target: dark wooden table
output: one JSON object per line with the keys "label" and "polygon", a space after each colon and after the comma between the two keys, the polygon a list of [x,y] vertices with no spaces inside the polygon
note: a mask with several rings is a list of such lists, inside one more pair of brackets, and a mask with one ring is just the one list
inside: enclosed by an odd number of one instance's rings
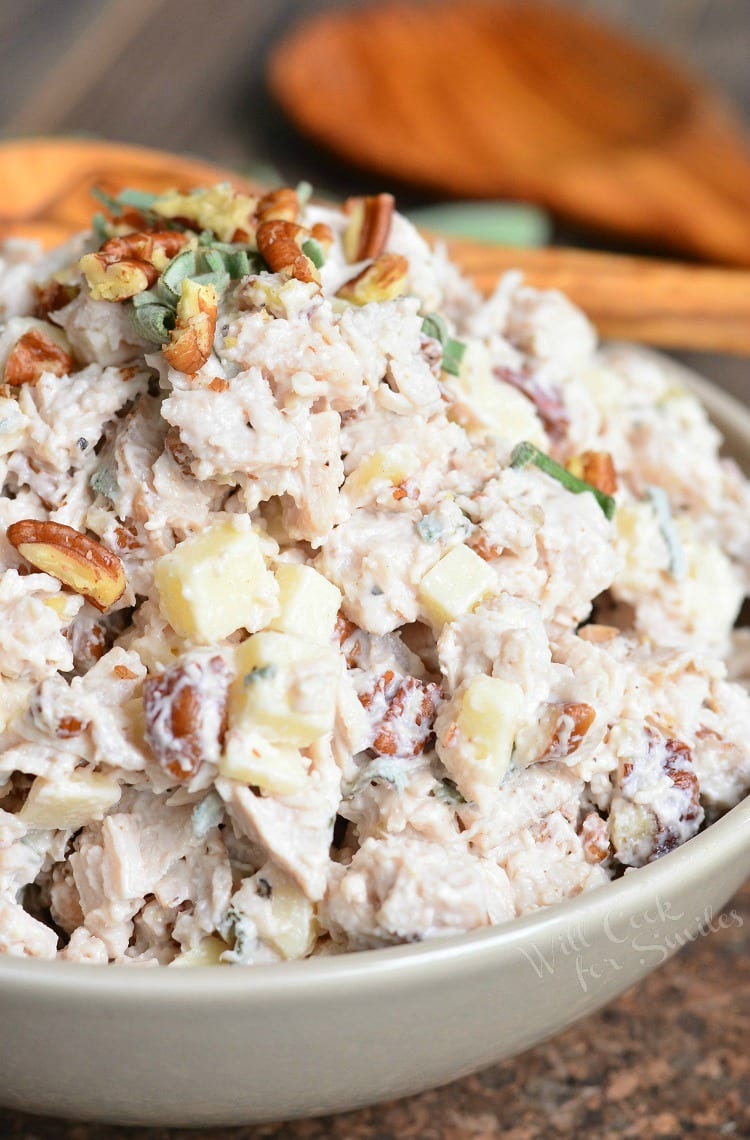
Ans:
{"label": "dark wooden table", "polygon": [[[340,1117],[262,1127],[204,1132],[122,1129],[38,1119],[0,1111],[0,1140],[172,1140],[201,1136],[206,1140],[458,1140],[588,1140],[750,1137],[750,1052],[746,1043],[750,1015],[750,885],[727,909],[723,928],[701,938],[606,1011],[532,1052],[438,1091]],[[5,135],[83,133],[192,153],[240,167],[269,162],[291,180],[304,175],[319,187],[347,193],[369,185],[368,180],[336,165],[297,138],[270,103],[263,89],[263,60],[270,44],[298,15],[334,5],[327,0],[35,0],[0,0],[0,131]],[[576,0],[578,6],[610,16],[704,71],[750,115],[750,0]],[[750,362],[712,357],[691,358],[708,375],[747,400],[750,389]]]}

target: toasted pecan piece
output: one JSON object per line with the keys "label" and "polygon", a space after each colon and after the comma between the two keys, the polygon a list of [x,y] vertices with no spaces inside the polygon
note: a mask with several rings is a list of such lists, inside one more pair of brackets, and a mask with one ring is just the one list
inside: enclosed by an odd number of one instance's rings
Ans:
{"label": "toasted pecan piece", "polygon": [[298,219],[300,210],[299,198],[295,190],[287,187],[281,187],[271,191],[262,197],[258,202],[256,214],[258,225],[272,221],[286,221],[292,223],[296,223]]}
{"label": "toasted pecan piece", "polygon": [[381,254],[373,262],[354,277],[342,285],[335,296],[360,306],[370,302],[384,301],[394,299],[404,292],[408,275],[409,265],[407,259],[397,254]]}
{"label": "toasted pecan piece", "polygon": [[619,487],[613,461],[611,455],[607,452],[587,451],[568,462],[568,469],[575,475],[606,495],[614,495]]}
{"label": "toasted pecan piece", "polygon": [[200,284],[190,278],[185,278],[182,282],[175,327],[170,334],[170,341],[162,350],[165,358],[171,366],[188,375],[193,375],[205,364],[212,352],[218,312],[218,293],[212,284]]}
{"label": "toasted pecan piece", "polygon": [[6,532],[8,540],[33,567],[56,578],[71,589],[82,595],[101,611],[105,611],[121,597],[126,587],[124,568],[120,558],[95,540],[65,525],[53,522],[28,519],[12,523]]}
{"label": "toasted pecan piece", "polygon": [[51,373],[57,376],[68,375],[74,368],[73,356],[42,330],[34,328],[22,335],[13,347],[5,363],[4,376],[5,383],[13,387],[36,384],[44,373]]}
{"label": "toasted pecan piece", "polygon": [[273,272],[282,273],[303,282],[317,282],[319,278],[316,270],[310,259],[301,251],[301,245],[309,235],[305,228],[289,221],[281,220],[274,220],[261,223],[256,231],[256,240],[259,252]]}
{"label": "toasted pecan piece", "polygon": [[178,780],[188,780],[196,773],[203,762],[218,760],[226,729],[229,674],[222,658],[217,656],[206,662],[193,661],[173,666],[159,676],[147,678],[144,684],[144,704],[147,742],[162,767]]}
{"label": "toasted pecan piece", "polygon": [[396,199],[390,194],[383,193],[372,196],[351,198],[345,203],[344,211],[351,216],[343,236],[344,253],[348,262],[352,263],[376,257],[383,252],[389,236]]}
{"label": "toasted pecan piece", "polygon": [[77,286],[71,285],[65,285],[52,279],[43,285],[36,286],[36,303],[34,315],[40,319],[46,319],[50,313],[55,312],[69,304],[78,294],[79,290]]}

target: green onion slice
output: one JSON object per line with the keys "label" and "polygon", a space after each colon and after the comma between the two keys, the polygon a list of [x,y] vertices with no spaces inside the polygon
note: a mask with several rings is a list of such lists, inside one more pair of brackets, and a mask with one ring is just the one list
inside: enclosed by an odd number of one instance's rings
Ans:
{"label": "green onion slice", "polygon": [[556,480],[568,491],[578,494],[588,492],[593,494],[606,517],[612,520],[616,507],[615,500],[573,474],[544,453],[533,444],[527,441],[523,441],[515,446],[511,455],[511,466],[517,468],[523,467],[531,463]]}
{"label": "green onion slice", "polygon": [[422,332],[440,343],[443,349],[442,366],[443,371],[455,376],[460,375],[460,367],[466,348],[465,344],[450,337],[445,319],[440,314],[431,312],[424,317],[422,324]]}

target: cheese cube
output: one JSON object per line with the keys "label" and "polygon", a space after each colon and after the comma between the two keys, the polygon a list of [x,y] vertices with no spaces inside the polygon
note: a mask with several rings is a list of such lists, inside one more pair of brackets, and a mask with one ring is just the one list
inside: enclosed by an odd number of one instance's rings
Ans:
{"label": "cheese cube", "polygon": [[75,770],[61,780],[55,781],[37,775],[18,817],[31,829],[75,830],[93,821],[102,819],[108,810],[118,802],[121,792],[118,781],[109,775],[81,770]]}
{"label": "cheese cube", "polygon": [[249,517],[236,515],[211,525],[201,533],[184,540],[172,551],[158,560],[155,566],[155,580],[159,593],[159,604],[162,615],[182,638],[205,644],[219,641],[241,628],[253,632],[265,626],[278,612],[278,587],[271,571],[267,569],[259,537],[252,530]]}
{"label": "cheese cube", "polygon": [[212,935],[204,938],[194,948],[182,952],[170,963],[170,967],[181,968],[224,965],[220,956],[230,948],[222,940]]}
{"label": "cheese cube", "polygon": [[313,904],[291,880],[280,881],[279,877],[275,876],[272,885],[271,905],[272,923],[265,939],[287,960],[304,957],[311,950],[317,936],[317,927]]}
{"label": "cheese cube", "polygon": [[483,598],[497,589],[497,578],[491,567],[466,545],[462,544],[449,551],[423,577],[418,589],[420,601],[427,616],[434,626],[440,627],[443,623],[453,620],[475,608]]}
{"label": "cheese cube", "polygon": [[270,624],[271,629],[301,637],[314,642],[329,642],[332,637],[342,598],[340,591],[326,578],[310,566],[293,563],[280,563],[276,571],[276,578],[279,588],[280,613]]}
{"label": "cheese cube", "polygon": [[335,649],[310,643],[287,633],[266,631],[250,637],[237,648],[236,655],[237,677],[230,690],[229,714],[230,726],[254,727],[272,740],[305,748],[333,728],[339,667],[339,659]]}
{"label": "cheese cube", "polygon": [[397,486],[419,470],[420,462],[416,451],[408,445],[397,444],[386,448],[376,450],[360,463],[358,467],[347,476],[343,489],[352,503],[359,504],[374,494],[379,486],[387,484]]}
{"label": "cheese cube", "polygon": [[461,742],[459,746],[462,758],[487,783],[497,784],[503,779],[510,765],[515,735],[524,723],[524,693],[519,685],[499,678],[478,675],[471,680],[462,697],[457,722]]}
{"label": "cheese cube", "polygon": [[224,753],[219,763],[219,773],[223,776],[277,795],[292,795],[304,790],[308,783],[307,764],[299,749],[288,745],[274,743],[256,732],[233,729],[227,733]]}

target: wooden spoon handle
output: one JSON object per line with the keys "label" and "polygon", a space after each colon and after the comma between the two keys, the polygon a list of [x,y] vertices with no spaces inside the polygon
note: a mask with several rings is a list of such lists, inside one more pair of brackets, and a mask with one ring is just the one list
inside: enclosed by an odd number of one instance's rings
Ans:
{"label": "wooden spoon handle", "polygon": [[491,291],[501,273],[519,268],[528,284],[536,287],[560,289],[585,311],[603,337],[638,341],[655,346],[750,355],[750,271],[709,267],[563,248],[528,250],[493,247],[465,241],[450,240],[446,243],[450,254],[483,292]]}

